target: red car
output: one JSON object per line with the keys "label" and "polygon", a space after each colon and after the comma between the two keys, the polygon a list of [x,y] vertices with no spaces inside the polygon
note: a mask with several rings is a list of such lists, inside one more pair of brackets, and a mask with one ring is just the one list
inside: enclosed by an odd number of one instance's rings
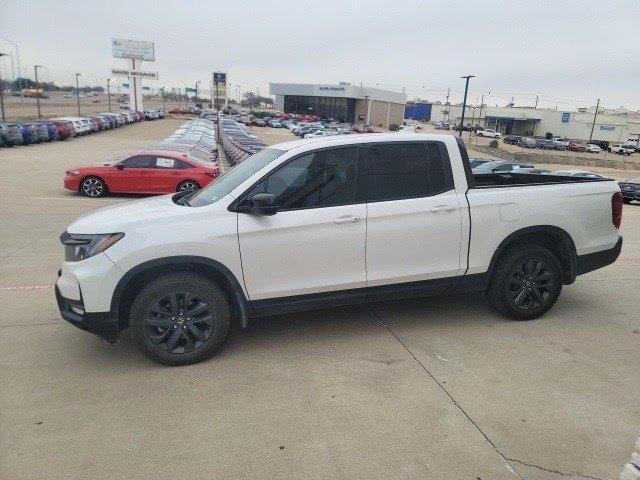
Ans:
{"label": "red car", "polygon": [[219,167],[214,164],[208,164],[194,159],[183,153],[160,150],[147,150],[137,152],[109,163],[68,169],[64,178],[64,187],[91,197],[99,197],[109,193],[164,194],[182,191],[192,191],[204,187],[216,179],[220,175]]}
{"label": "red car", "polygon": [[357,133],[365,133],[365,129],[363,125],[358,124],[354,124],[352,128],[353,131]]}
{"label": "red car", "polygon": [[52,121],[58,130],[61,141],[62,140],[75,136],[75,130],[71,127],[69,127],[68,122],[62,121]]}
{"label": "red car", "polygon": [[381,131],[379,128],[369,125],[365,126],[364,127],[364,133],[381,133]]}
{"label": "red car", "polygon": [[266,127],[266,122],[260,118],[255,118],[251,120],[251,124],[255,126],[264,127]]}
{"label": "red car", "polygon": [[567,147],[567,150],[579,152],[586,152],[586,146],[579,142],[574,141],[570,141]]}

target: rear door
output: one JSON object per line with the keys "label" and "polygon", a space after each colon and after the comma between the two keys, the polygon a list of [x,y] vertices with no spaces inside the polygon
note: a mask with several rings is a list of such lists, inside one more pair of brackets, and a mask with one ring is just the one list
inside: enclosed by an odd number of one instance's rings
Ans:
{"label": "rear door", "polygon": [[110,192],[129,193],[149,193],[149,188],[150,166],[155,157],[146,155],[138,155],[127,158],[118,164],[121,168],[115,166],[110,169],[108,184]]}
{"label": "rear door", "polygon": [[433,288],[433,293],[443,292],[460,272],[461,265],[460,258],[462,233],[461,202],[455,190],[451,166],[445,145],[441,142],[395,142],[387,144],[373,144],[368,148],[367,169],[367,225],[366,258],[368,295],[376,292],[375,287],[387,286],[411,282],[420,282],[415,288]]}
{"label": "rear door", "polygon": [[149,190],[153,193],[169,193],[177,191],[177,185],[183,180],[187,178],[186,174],[190,165],[177,159],[162,156],[158,156],[152,160],[149,178]]}

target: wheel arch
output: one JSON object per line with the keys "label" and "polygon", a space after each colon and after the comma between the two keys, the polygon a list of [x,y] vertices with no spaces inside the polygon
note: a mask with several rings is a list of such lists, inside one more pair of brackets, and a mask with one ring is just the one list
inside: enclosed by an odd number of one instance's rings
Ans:
{"label": "wheel arch", "polygon": [[230,302],[232,309],[238,316],[243,328],[247,326],[248,318],[254,314],[250,303],[245,296],[239,281],[231,271],[221,263],[206,257],[190,256],[172,256],[148,261],[138,265],[131,269],[121,278],[113,292],[110,311],[117,316],[119,331],[125,330],[128,326],[130,308],[138,293],[146,283],[167,273],[180,272],[198,273],[210,279],[220,286]]}
{"label": "wheel arch", "polygon": [[550,225],[541,225],[537,226],[526,227],[511,233],[499,244],[491,259],[487,273],[487,279],[491,278],[498,261],[502,254],[506,252],[508,248],[526,243],[528,244],[541,245],[547,248],[557,257],[561,264],[563,272],[563,284],[570,284],[574,282],[577,275],[577,255],[574,242],[571,236],[563,229],[559,227]]}

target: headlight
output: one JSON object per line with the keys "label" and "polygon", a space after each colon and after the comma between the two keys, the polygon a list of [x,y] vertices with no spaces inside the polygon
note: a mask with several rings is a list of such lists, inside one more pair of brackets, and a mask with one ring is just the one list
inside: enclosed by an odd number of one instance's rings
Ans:
{"label": "headlight", "polygon": [[77,170],[68,170],[70,171],[66,171],[67,176],[68,175],[75,176],[79,175],[80,172]]}
{"label": "headlight", "polygon": [[65,261],[73,262],[80,261],[98,254],[104,251],[124,237],[124,233],[98,234],[93,235],[71,234],[64,232],[60,238],[61,242],[65,247]]}

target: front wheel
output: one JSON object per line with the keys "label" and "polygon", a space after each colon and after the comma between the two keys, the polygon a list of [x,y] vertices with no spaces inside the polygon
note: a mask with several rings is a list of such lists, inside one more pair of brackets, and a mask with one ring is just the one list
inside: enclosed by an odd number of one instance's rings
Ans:
{"label": "front wheel", "polygon": [[107,186],[103,180],[97,177],[88,177],[83,179],[80,185],[79,191],[83,194],[90,197],[100,197],[106,194],[107,190]]}
{"label": "front wheel", "polygon": [[562,270],[558,259],[547,249],[541,246],[528,246],[524,245],[509,250],[501,256],[495,268],[487,294],[489,301],[500,313],[514,320],[528,320],[540,317],[552,308],[558,298],[562,288]]}
{"label": "front wheel", "polygon": [[186,180],[181,182],[180,183],[177,188],[178,193],[179,192],[189,192],[197,190],[200,188],[198,184],[194,181],[190,180]]}
{"label": "front wheel", "polygon": [[213,282],[203,276],[187,273],[174,273],[156,279],[147,284],[137,295],[130,312],[130,324],[134,341],[139,350],[146,356],[155,362],[167,365],[185,365],[199,362],[207,358],[221,346],[226,338],[230,322],[230,311],[228,302],[222,290]]}

